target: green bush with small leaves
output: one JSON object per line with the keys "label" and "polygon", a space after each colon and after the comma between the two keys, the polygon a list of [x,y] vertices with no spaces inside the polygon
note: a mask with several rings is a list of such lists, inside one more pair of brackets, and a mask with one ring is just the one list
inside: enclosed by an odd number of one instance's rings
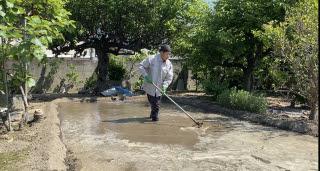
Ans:
{"label": "green bush with small leaves", "polygon": [[201,81],[204,92],[208,95],[212,95],[210,96],[210,100],[216,101],[215,100],[217,99],[218,95],[222,93],[223,92],[228,89],[228,84],[227,82],[223,82],[221,83],[217,81],[213,80],[209,81],[211,80],[203,80]]}
{"label": "green bush with small leaves", "polygon": [[92,76],[86,79],[85,84],[85,86],[90,87],[94,86],[96,84],[97,80],[97,74],[94,72]]}
{"label": "green bush with small leaves", "polygon": [[79,75],[76,71],[75,73],[74,71],[76,68],[76,66],[72,64],[68,66],[71,71],[71,72],[66,74],[66,78],[68,81],[70,85],[76,85],[82,83],[82,81],[78,81]]}
{"label": "green bush with small leaves", "polygon": [[123,80],[125,75],[127,71],[125,66],[120,62],[119,61],[118,57],[116,56],[112,56],[111,54],[109,62],[109,67],[108,76],[109,80],[115,80],[119,81]]}
{"label": "green bush with small leaves", "polygon": [[268,108],[267,101],[263,94],[258,94],[252,93],[245,91],[242,90],[238,91],[234,88],[233,89],[224,91],[219,95],[218,96],[217,100],[222,106],[234,109],[248,111],[257,113],[261,114],[265,114]]}
{"label": "green bush with small leaves", "polygon": [[140,90],[143,83],[144,77],[142,76],[141,75],[137,81],[136,83],[135,81],[134,88],[136,90]]}

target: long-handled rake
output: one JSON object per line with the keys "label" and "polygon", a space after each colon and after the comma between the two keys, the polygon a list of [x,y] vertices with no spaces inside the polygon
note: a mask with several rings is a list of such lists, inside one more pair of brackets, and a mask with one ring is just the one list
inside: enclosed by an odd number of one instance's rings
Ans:
{"label": "long-handled rake", "polygon": [[198,128],[202,127],[203,123],[201,123],[197,121],[192,117],[182,108],[175,102],[167,95],[165,94],[167,93],[162,93],[162,90],[158,87],[152,82],[153,85],[164,95],[172,102],[178,107],[191,119],[198,125]]}

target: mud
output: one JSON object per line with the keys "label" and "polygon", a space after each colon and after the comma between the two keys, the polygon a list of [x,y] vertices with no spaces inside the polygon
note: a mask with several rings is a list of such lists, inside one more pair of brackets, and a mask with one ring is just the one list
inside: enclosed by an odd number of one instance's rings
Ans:
{"label": "mud", "polygon": [[81,162],[83,171],[90,170],[318,170],[318,140],[314,137],[263,126],[211,113],[203,113],[197,109],[184,106],[192,116],[204,123],[203,128],[197,128],[194,122],[172,104],[162,103],[160,122],[151,122],[148,117],[149,107],[147,103],[143,101],[139,103],[127,102],[101,102],[95,103],[77,103],[59,104],[62,130],[62,140]]}
{"label": "mud", "polygon": [[[9,138],[0,140],[0,154],[9,155],[27,149],[26,153],[21,153],[25,158],[14,163],[7,161],[0,165],[0,170],[144,170],[318,170],[318,123],[304,120],[291,120],[269,116],[264,117],[246,112],[226,109],[214,103],[210,103],[193,95],[189,97],[177,97],[172,98],[194,117],[205,124],[202,129],[196,129],[194,123],[178,109],[169,104],[163,107],[159,124],[148,121],[149,108],[145,101],[146,96],[127,97],[124,102],[129,101],[141,102],[145,106],[139,107],[145,111],[141,117],[123,113],[124,117],[119,117],[115,114],[105,116],[104,107],[91,107],[91,112],[86,115],[80,116],[79,113],[66,116],[78,118],[71,122],[65,122],[57,110],[61,103],[71,105],[75,103],[83,106],[87,104],[106,103],[120,104],[118,99],[113,100],[109,97],[91,97],[74,94],[59,95],[55,94],[46,94],[42,95],[34,95],[30,103],[30,115],[37,109],[44,111],[45,120],[34,125],[26,125],[22,131],[0,132]],[[159,138],[146,138],[143,134],[170,137],[175,137],[170,141]],[[145,128],[161,127],[161,135]],[[274,128],[283,126],[288,130]],[[96,114],[92,111],[104,111]],[[262,126],[263,122],[270,126]],[[65,126],[60,126],[67,123],[67,130]],[[107,109],[112,111],[114,107]],[[134,131],[135,127],[139,132]],[[76,107],[71,109],[76,111]]]}
{"label": "mud", "polygon": [[[286,115],[281,115],[266,113],[268,114],[261,114],[253,113],[246,111],[237,110],[226,108],[221,106],[215,102],[208,101],[202,96],[176,96],[172,97],[177,103],[193,108],[192,110],[198,110],[198,112],[209,113],[214,113],[235,118],[252,122],[267,126],[276,127],[280,129],[292,131],[301,133],[306,134],[317,137],[319,136],[318,119],[314,120],[308,120],[306,115],[303,117],[297,117],[291,118]],[[282,109],[296,111],[297,109],[293,109],[288,107],[282,107]],[[283,106],[290,105],[290,103],[284,101],[282,104]],[[311,112],[299,109],[297,110],[301,112],[306,113]],[[269,106],[272,106],[272,102],[269,101]],[[170,101],[168,100],[164,98],[165,101]]]}

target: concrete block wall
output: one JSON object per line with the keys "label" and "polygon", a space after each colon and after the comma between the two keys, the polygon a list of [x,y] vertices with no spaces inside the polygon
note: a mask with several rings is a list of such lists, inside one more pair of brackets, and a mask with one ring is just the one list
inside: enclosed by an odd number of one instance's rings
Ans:
{"label": "concrete block wall", "polygon": [[[59,91],[59,87],[62,79],[66,79],[66,74],[71,73],[72,71],[69,67],[71,64],[75,65],[75,69],[73,71],[74,72],[78,73],[79,75],[78,81],[84,82],[77,85],[68,91],[68,92],[72,93],[76,93],[84,87],[84,84],[87,78],[91,77],[97,65],[98,61],[94,60],[91,60],[87,58],[66,58],[66,61],[62,62],[58,67],[57,72],[51,79],[47,78],[49,71],[50,73],[51,67],[49,66],[45,67],[41,64],[39,65],[37,61],[31,62],[29,66],[29,71],[36,81],[37,89],[33,88],[31,89],[35,93],[56,93]],[[183,89],[194,90],[192,85],[194,85],[194,81],[190,78],[191,76],[188,71],[182,71],[187,74],[183,74],[183,77],[181,77],[182,65],[182,60],[170,60],[173,64],[174,72],[174,77],[172,82],[168,89],[171,90],[177,90],[178,83],[179,79],[183,81]],[[132,90],[134,82],[135,84],[139,78],[140,74],[138,70],[138,65],[136,62],[133,69],[133,76],[129,79],[125,80],[119,85],[119,82],[112,82],[110,83],[121,87]],[[127,69],[131,69],[130,68],[132,64],[128,63],[127,65]],[[8,67],[12,66],[12,62],[8,62]],[[65,81],[66,85],[69,82]]]}
{"label": "concrete block wall", "polygon": [[[51,67],[46,67],[44,72],[44,66],[42,65],[38,66],[34,61],[30,66],[30,71],[31,73],[34,77],[37,82],[41,85],[49,87],[48,92],[52,93],[58,91],[58,88],[62,79],[66,79],[66,75],[72,72],[75,72],[79,74],[77,81],[81,81],[84,83],[80,83],[68,91],[71,93],[74,93],[79,91],[83,86],[87,78],[91,77],[96,67],[98,62],[96,61],[86,59],[76,58],[66,58],[66,61],[62,62],[58,67],[59,67],[56,74],[54,76],[52,80],[46,79],[45,80],[41,82],[41,78],[43,78],[43,76],[47,76],[51,69]],[[75,69],[72,70],[68,67],[71,65],[75,65]],[[66,84],[68,84],[68,81],[65,81]],[[43,71],[42,75],[41,71]]]}

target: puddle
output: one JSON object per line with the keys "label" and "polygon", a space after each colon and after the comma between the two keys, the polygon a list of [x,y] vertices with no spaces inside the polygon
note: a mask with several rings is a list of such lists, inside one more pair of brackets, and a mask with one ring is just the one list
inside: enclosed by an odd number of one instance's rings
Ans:
{"label": "puddle", "polygon": [[[160,115],[160,121],[156,122],[152,122],[148,116],[149,112],[149,108],[148,104],[126,103],[119,102],[117,103],[83,103],[61,104],[60,111],[62,120],[64,121],[77,123],[77,125],[69,123],[70,129],[67,124],[63,124],[63,128],[67,130],[76,129],[76,134],[86,134],[89,130],[92,135],[101,135],[113,133],[116,134],[116,138],[124,140],[128,140],[128,142],[142,142],[156,144],[177,145],[181,145],[187,148],[192,149],[197,142],[199,141],[198,136],[202,136],[222,130],[228,130],[227,126],[223,126],[222,124],[211,122],[205,122],[204,126],[200,128],[197,127],[193,121],[185,117],[175,110],[162,109]],[[86,127],[87,130],[81,129]]]}
{"label": "puddle", "polygon": [[[148,103],[137,103],[123,102],[105,103],[101,102],[93,103],[78,103],[73,102],[60,104],[59,110],[61,121],[62,139],[66,146],[73,151],[77,158],[81,160],[83,171],[90,170],[296,170],[308,170],[317,169],[318,153],[318,142],[317,138],[253,124],[214,114],[206,114],[188,110],[188,113],[204,124],[202,128],[197,128],[196,124],[182,112],[172,105],[163,103],[160,112],[160,121],[153,123],[149,117],[150,107]],[[207,118],[202,121],[196,118]]]}

